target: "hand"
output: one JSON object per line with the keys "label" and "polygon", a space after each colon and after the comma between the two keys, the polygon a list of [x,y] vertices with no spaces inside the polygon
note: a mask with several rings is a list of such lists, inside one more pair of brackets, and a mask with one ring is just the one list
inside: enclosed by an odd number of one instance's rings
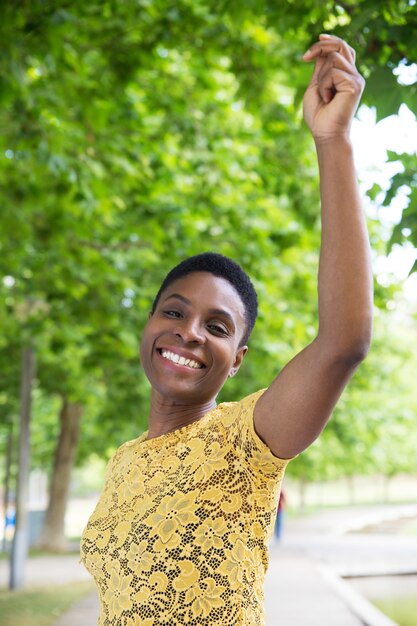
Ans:
{"label": "hand", "polygon": [[359,73],[355,65],[355,51],[344,41],[338,37],[322,34],[317,42],[304,54],[303,59],[308,62],[315,60],[316,64],[311,81],[306,91],[303,103],[304,117],[316,142],[325,142],[341,136],[346,137],[349,133],[353,116],[357,108],[365,83],[364,79]]}

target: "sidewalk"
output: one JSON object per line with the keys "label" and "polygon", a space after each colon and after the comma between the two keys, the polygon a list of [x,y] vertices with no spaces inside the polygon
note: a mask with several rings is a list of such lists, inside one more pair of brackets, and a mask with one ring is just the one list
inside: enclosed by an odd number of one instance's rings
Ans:
{"label": "sidewalk", "polygon": [[[27,587],[48,586],[70,583],[74,581],[91,581],[91,577],[82,565],[79,564],[79,554],[66,554],[61,556],[40,556],[32,557],[27,561],[24,580]],[[0,588],[7,588],[9,583],[9,566],[7,560],[0,559]]]}
{"label": "sidewalk", "polygon": [[96,626],[99,614],[99,604],[97,594],[95,593],[87,596],[58,619],[53,626]]}
{"label": "sidewalk", "polygon": [[309,558],[301,551],[289,548],[271,548],[270,566],[266,577],[265,594],[266,626],[397,626],[331,571]]}

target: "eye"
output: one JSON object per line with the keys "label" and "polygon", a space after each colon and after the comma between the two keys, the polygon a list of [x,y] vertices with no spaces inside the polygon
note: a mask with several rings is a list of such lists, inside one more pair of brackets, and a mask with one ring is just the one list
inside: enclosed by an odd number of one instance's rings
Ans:
{"label": "eye", "polygon": [[169,316],[167,317],[177,318],[181,317],[181,313],[179,311],[175,310],[167,310],[163,311],[164,315]]}
{"label": "eye", "polygon": [[229,334],[228,329],[222,325],[214,323],[210,323],[207,327],[208,327],[210,331],[216,334],[220,335],[225,336]]}

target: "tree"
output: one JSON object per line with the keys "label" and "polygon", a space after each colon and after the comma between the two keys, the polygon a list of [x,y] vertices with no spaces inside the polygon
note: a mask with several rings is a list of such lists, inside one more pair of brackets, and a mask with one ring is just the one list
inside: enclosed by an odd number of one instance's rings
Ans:
{"label": "tree", "polygon": [[63,398],[62,407],[60,414],[61,425],[59,439],[57,445],[52,474],[49,503],[41,535],[38,542],[39,547],[48,549],[65,550],[66,546],[64,531],[65,515],[69,492],[70,479],[80,435],[80,427],[82,412],[82,406],[68,402],[67,398]]}

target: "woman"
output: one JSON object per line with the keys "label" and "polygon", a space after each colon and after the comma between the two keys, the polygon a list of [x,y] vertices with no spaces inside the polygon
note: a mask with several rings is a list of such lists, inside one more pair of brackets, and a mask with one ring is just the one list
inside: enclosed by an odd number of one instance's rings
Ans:
{"label": "woman", "polygon": [[279,373],[266,390],[244,398],[241,402],[216,405],[216,397],[229,376],[235,376],[247,352],[247,341],[256,317],[256,293],[242,269],[227,258],[208,253],[186,260],[169,273],[155,299],[141,342],[141,361],[152,386],[148,432],[118,449],[108,468],[104,490],[82,538],[83,561],[96,580],[101,602],[100,626],[224,625],[263,625],[263,582],[268,560],[267,547],[272,533],[282,477],[288,460],[299,454],[319,435],[353,372],[368,351],[371,335],[372,285],[367,234],[356,183],[349,130],[364,84],[355,67],[355,52],[341,39],[323,34],[304,56],[304,61],[315,61],[314,73],[304,99],[304,115],[315,140],[321,177],[322,237],[319,272],[319,330],[316,338]]}

